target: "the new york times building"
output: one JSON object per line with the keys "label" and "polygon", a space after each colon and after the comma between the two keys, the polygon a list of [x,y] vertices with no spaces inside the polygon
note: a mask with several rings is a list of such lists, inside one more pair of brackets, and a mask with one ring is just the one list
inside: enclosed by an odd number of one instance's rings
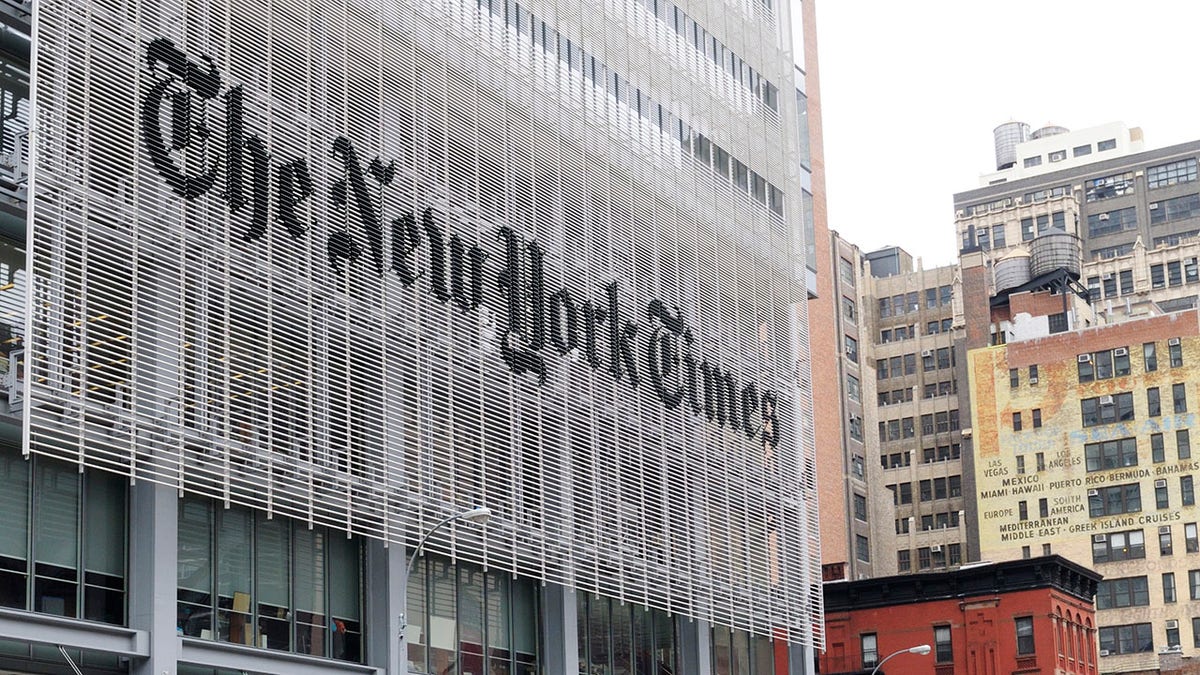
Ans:
{"label": "the new york times building", "polygon": [[[4,4],[0,202],[4,446],[0,452],[0,671],[20,673],[358,673],[750,675],[809,672],[812,648],[821,646],[800,186],[797,174],[789,6],[762,0],[676,4],[668,0],[560,4],[541,0],[41,1]],[[492,510],[487,523],[442,520],[481,506]]]}

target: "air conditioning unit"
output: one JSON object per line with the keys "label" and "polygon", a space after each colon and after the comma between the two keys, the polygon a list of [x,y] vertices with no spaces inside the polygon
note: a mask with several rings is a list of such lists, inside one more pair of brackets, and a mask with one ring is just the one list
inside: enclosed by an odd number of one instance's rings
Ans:
{"label": "air conditioning unit", "polygon": [[1098,490],[1094,489],[1089,489],[1087,492],[1087,496],[1090,497],[1097,497],[1099,494]]}
{"label": "air conditioning unit", "polygon": [[1086,363],[1090,362],[1092,358],[1090,354],[1079,354],[1077,357],[1077,362],[1082,363]]}
{"label": "air conditioning unit", "polygon": [[1168,345],[1171,346],[1179,346],[1181,342],[1180,338],[1176,337],[1177,338],[1170,338],[1168,341]]}
{"label": "air conditioning unit", "polygon": [[1166,620],[1165,625],[1166,629],[1171,630],[1178,629],[1179,625],[1178,620],[1173,619],[1169,620]]}
{"label": "air conditioning unit", "polygon": [[923,350],[922,353],[922,357],[932,357],[933,355],[933,351],[931,350]]}
{"label": "air conditioning unit", "polygon": [[1028,379],[1029,384],[1037,384],[1039,380],[1037,376],[1030,376]]}
{"label": "air conditioning unit", "polygon": [[1170,534],[1171,530],[1171,526],[1167,525],[1159,526],[1158,530],[1159,534]]}
{"label": "air conditioning unit", "polygon": [[1103,280],[1106,281],[1112,280],[1114,276],[1112,273],[1107,274],[1103,275]]}
{"label": "air conditioning unit", "polygon": [[1164,488],[1168,485],[1166,479],[1156,479],[1154,482],[1154,488]]}
{"label": "air conditioning unit", "polygon": [[1104,395],[1099,398],[1099,405],[1111,405],[1115,402],[1112,395]]}
{"label": "air conditioning unit", "polygon": [[1159,203],[1155,202],[1149,204],[1149,210],[1157,210],[1159,207]]}
{"label": "air conditioning unit", "polygon": [[935,544],[930,547],[930,551],[934,553],[938,553],[942,551],[942,546],[939,544]]}
{"label": "air conditioning unit", "polygon": [[1114,350],[1114,356],[1120,357],[1123,356],[1127,356],[1129,352],[1128,348],[1121,347]]}
{"label": "air conditioning unit", "polygon": [[1096,534],[1092,537],[1094,542],[1107,542],[1107,534]]}
{"label": "air conditioning unit", "polygon": [[972,427],[966,427],[961,429],[961,437],[968,439],[972,437],[973,431]]}
{"label": "air conditioning unit", "polygon": [[1102,648],[1099,652],[1099,656],[1103,657],[1107,657],[1110,653],[1109,650],[1103,649]]}
{"label": "air conditioning unit", "polygon": [[1110,219],[1110,214],[1106,213],[1103,213],[1098,215],[1098,220],[1102,221],[1106,221]]}

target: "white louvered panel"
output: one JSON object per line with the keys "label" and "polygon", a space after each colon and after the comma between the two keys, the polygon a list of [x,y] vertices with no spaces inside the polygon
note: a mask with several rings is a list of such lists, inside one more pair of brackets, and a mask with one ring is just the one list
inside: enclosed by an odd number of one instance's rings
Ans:
{"label": "white louvered panel", "polygon": [[[669,77],[676,65],[636,65],[612,31],[644,23],[641,4],[603,18],[581,6],[521,5],[523,25],[471,0],[322,3],[252,0],[206,5],[146,1],[135,7],[75,0],[45,0],[37,18],[38,130],[34,171],[28,420],[30,450],[358,534],[409,544],[448,512],[483,504],[497,513],[487,528],[457,527],[430,543],[431,551],[714,622],[820,646],[820,587],[804,289],[792,272],[802,249],[790,134],[716,70],[698,79]],[[749,382],[780,397],[778,442],[765,443],[759,401],[734,408],[725,423],[661,401],[649,376],[649,342],[656,330],[673,330],[648,309],[653,301],[693,330],[687,358],[717,364],[736,381],[739,403]],[[790,198],[786,218],[706,163],[701,133]],[[588,311],[609,311],[607,287],[616,283],[621,320],[638,325],[632,341],[639,386],[613,374],[609,320],[588,323]],[[269,154],[268,220],[255,222],[252,161],[256,142]],[[230,170],[231,107],[240,90],[244,111],[241,173]],[[566,325],[571,305],[580,327],[534,346],[536,316]],[[543,252],[545,294],[570,293],[535,310],[533,244]],[[714,5],[706,15],[732,33],[756,31],[754,21]],[[551,52],[527,20],[583,27],[551,36]],[[543,360],[545,380],[510,357],[512,344]],[[520,270],[507,277],[506,231],[519,242]],[[592,79],[575,56],[597,59],[607,75]],[[509,281],[520,286],[519,312],[510,312]],[[190,196],[171,170],[201,182]],[[431,261],[438,237],[448,252],[440,268]],[[766,43],[743,58],[778,56]],[[733,108],[743,116],[713,118],[712,111]],[[374,239],[365,221],[385,227]],[[238,175],[247,201],[236,203]],[[687,124],[682,145],[673,123]]]}

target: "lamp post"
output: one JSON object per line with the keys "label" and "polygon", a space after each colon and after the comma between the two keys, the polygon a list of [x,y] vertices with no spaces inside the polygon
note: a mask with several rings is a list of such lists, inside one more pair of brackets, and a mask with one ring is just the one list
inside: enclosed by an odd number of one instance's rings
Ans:
{"label": "lamp post", "polygon": [[899,650],[890,654],[878,663],[871,672],[871,675],[875,675],[880,669],[883,664],[892,658],[901,654],[908,653],[923,655],[928,655],[931,651],[931,646],[926,644],[916,646]]}
{"label": "lamp post", "polygon": [[[425,533],[412,553],[407,564],[405,581],[406,597],[414,565],[428,539],[438,530],[452,522],[459,520],[476,523],[481,525],[485,524],[491,518],[491,510],[485,506],[473,509],[455,514],[447,517],[437,523]],[[402,612],[399,617],[400,621],[399,638],[404,641],[407,624],[406,612]]]}

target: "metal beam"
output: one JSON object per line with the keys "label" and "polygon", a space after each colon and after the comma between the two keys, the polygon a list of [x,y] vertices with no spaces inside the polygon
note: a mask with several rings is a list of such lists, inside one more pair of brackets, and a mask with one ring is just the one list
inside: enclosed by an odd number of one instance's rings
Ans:
{"label": "metal beam", "polygon": [[92,650],[133,657],[149,657],[149,637],[148,632],[48,615],[0,608],[0,632],[6,639],[79,649]]}
{"label": "metal beam", "polygon": [[283,652],[268,651],[239,645],[189,638],[181,638],[182,645],[181,662],[206,667],[261,673],[265,675],[330,675],[338,673],[368,675],[386,675],[384,669],[358,664]]}

